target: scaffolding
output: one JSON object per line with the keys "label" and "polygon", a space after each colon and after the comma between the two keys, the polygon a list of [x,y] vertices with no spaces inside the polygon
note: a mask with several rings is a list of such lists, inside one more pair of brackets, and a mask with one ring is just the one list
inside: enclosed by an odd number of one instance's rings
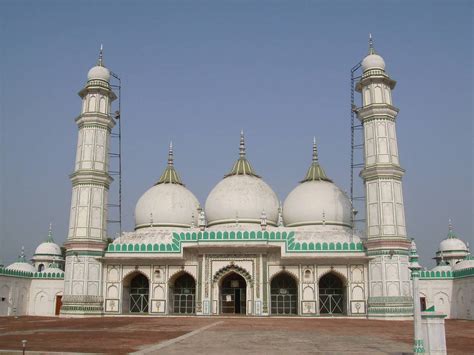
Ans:
{"label": "scaffolding", "polygon": [[354,182],[355,172],[358,171],[364,167],[363,153],[364,151],[364,133],[362,124],[356,124],[355,117],[357,111],[357,107],[355,104],[355,90],[356,80],[359,80],[362,76],[360,73],[361,61],[352,67],[350,80],[351,92],[350,96],[351,98],[351,138],[350,173],[350,199],[352,206],[351,220],[352,230],[352,236],[357,228],[359,223],[364,223],[366,218],[356,218],[356,216],[359,212],[358,207],[362,207],[361,209],[365,212],[365,206],[363,203],[365,200],[365,193],[362,191],[356,191]]}
{"label": "scaffolding", "polygon": [[[108,153],[109,159],[109,174],[118,180],[115,190],[116,192],[115,202],[108,204],[109,211],[108,216],[113,215],[113,218],[107,218],[108,228],[108,235],[114,236],[114,234],[120,236],[122,233],[122,161],[121,157],[122,153],[121,136],[121,79],[117,74],[110,72],[114,82],[110,85],[112,89],[116,90],[117,94],[117,110],[114,112],[113,117],[117,123],[110,135],[112,139],[111,138],[110,148]],[[118,226],[110,230],[111,225]],[[115,212],[111,214],[111,208]]]}

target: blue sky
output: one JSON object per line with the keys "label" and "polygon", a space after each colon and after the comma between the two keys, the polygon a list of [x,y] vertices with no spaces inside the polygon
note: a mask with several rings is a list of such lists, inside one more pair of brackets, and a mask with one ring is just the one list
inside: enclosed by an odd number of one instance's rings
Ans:
{"label": "blue sky", "polygon": [[0,76],[0,163],[1,195],[0,258],[7,264],[15,259],[23,244],[29,257],[37,244],[46,238],[48,226],[52,221],[56,241],[62,243],[66,240],[71,188],[68,176],[73,170],[77,132],[74,119],[80,112],[80,100],[77,93],[85,83],[88,69],[96,63],[99,44],[104,43],[105,64],[122,78],[124,230],[133,230],[133,212],[136,201],[159,177],[166,163],[168,142],[172,139],[175,146],[175,164],[183,180],[203,204],[209,191],[231,167],[237,156],[240,129],[245,129],[248,156],[257,172],[268,182],[282,200],[304,175],[310,162],[312,137],[316,136],[319,144],[320,160],[328,175],[344,190],[349,190],[350,116],[349,69],[366,55],[368,32],[374,36],[376,50],[385,58],[389,75],[398,82],[393,95],[395,105],[400,108],[397,125],[401,164],[405,168],[404,193],[408,233],[417,239],[422,260],[427,265],[447,231],[448,218],[452,217],[456,233],[472,244],[473,236],[473,52],[472,3],[468,1],[114,1],[1,1],[0,5],[1,35]]}

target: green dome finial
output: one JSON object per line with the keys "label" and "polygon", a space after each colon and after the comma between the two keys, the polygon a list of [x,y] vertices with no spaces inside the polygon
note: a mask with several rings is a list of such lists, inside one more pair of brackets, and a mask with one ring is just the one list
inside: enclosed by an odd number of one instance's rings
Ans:
{"label": "green dome finial", "polygon": [[172,142],[170,142],[168,154],[168,164],[165,170],[158,181],[155,185],[166,183],[177,184],[182,185],[184,186],[177,172],[174,167],[174,158],[173,147]]}
{"label": "green dome finial", "polygon": [[302,183],[308,181],[325,181],[332,182],[326,175],[322,167],[320,166],[319,162],[317,146],[315,136],[313,139],[313,144],[312,163],[306,174],[305,178],[300,182]]}
{"label": "green dome finial", "polygon": [[453,239],[453,238],[457,238],[453,230],[453,227],[451,217],[448,221],[448,233],[447,237]]}
{"label": "green dome finial", "polygon": [[103,63],[103,46],[101,43],[99,54],[98,63],[97,61],[97,66],[104,66]]}
{"label": "green dome finial", "polygon": [[255,172],[246,157],[246,150],[244,134],[243,130],[241,130],[240,137],[239,154],[239,158],[233,166],[229,174],[225,175],[224,178],[229,176],[238,175],[248,175],[252,176],[259,177]]}
{"label": "green dome finial", "polygon": [[369,33],[369,49],[368,53],[369,55],[376,54],[374,47],[373,39],[371,33]]}
{"label": "green dome finial", "polygon": [[25,249],[23,245],[21,248],[21,252],[19,256],[18,257],[18,262],[26,262],[26,259],[24,249]]}
{"label": "green dome finial", "polygon": [[48,236],[46,242],[54,243],[54,241],[52,235],[52,223],[49,224]]}

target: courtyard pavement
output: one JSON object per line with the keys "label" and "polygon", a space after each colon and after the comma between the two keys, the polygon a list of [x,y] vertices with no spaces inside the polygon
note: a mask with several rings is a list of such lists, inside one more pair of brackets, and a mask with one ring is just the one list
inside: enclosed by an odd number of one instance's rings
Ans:
{"label": "courtyard pavement", "polygon": [[[27,354],[69,353],[146,354],[220,354],[224,355],[239,354],[396,354],[411,353],[412,345],[413,323],[408,321],[379,321],[359,319],[335,318],[331,319],[315,318],[273,318],[229,317],[129,317],[83,318],[79,319],[36,317],[0,317],[0,353],[21,353],[21,340],[27,340]],[[446,320],[448,354],[474,354],[474,321]]]}

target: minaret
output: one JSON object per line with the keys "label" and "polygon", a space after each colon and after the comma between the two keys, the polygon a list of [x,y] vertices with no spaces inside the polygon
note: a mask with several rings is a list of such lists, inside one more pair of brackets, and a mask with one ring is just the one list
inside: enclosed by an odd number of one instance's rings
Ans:
{"label": "minaret", "polygon": [[376,54],[371,35],[369,41],[369,53],[361,63],[363,74],[355,89],[362,94],[362,107],[356,111],[364,129],[364,167],[360,174],[364,182],[366,197],[366,226],[368,255],[372,257],[369,266],[369,292],[368,307],[369,317],[396,318],[406,318],[412,315],[412,303],[408,264],[410,242],[407,238],[402,188],[402,178],[405,171],[400,167],[396,131],[396,118],[399,110],[392,103],[391,93],[397,83],[387,75],[383,58]]}
{"label": "minaret", "polygon": [[75,120],[79,128],[75,166],[74,171],[70,176],[72,184],[72,195],[68,238],[66,244],[65,287],[61,314],[68,315],[88,315],[101,314],[103,306],[102,293],[102,264],[97,258],[102,256],[107,243],[107,207],[109,186],[112,180],[108,172],[108,157],[110,134],[115,122],[110,113],[111,102],[117,98],[109,85],[110,71],[104,66],[101,46],[97,65],[88,71],[88,78],[86,86],[78,93],[82,100],[82,108],[81,113]]}

